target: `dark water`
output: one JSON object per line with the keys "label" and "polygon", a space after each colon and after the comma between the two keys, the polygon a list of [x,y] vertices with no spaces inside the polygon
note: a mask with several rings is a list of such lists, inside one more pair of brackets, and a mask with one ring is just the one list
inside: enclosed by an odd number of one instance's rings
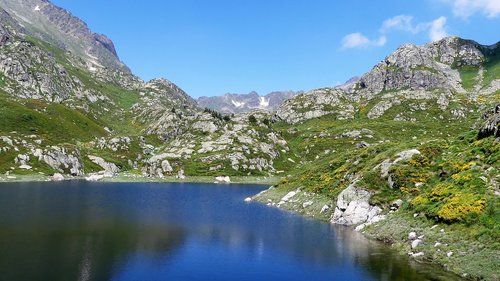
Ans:
{"label": "dark water", "polygon": [[412,264],[405,257],[397,255],[388,248],[374,242],[369,242],[350,230],[312,221],[293,214],[255,203],[245,204],[242,199],[263,190],[263,186],[247,185],[109,183],[65,182],[61,183],[28,183],[0,184],[0,280],[244,280],[453,280],[437,268]]}

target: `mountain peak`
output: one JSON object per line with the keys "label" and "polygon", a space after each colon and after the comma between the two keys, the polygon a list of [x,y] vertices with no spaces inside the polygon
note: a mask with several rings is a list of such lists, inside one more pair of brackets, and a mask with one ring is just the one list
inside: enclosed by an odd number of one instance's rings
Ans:
{"label": "mountain peak", "polygon": [[[27,34],[66,50],[82,58],[95,67],[104,67],[124,71],[129,73],[130,71],[118,58],[113,42],[109,38],[104,35],[95,33],[90,30],[85,22],[74,16],[68,11],[53,4],[47,0],[0,0],[1,7],[24,28],[23,32]],[[3,24],[11,24],[1,19]]]}

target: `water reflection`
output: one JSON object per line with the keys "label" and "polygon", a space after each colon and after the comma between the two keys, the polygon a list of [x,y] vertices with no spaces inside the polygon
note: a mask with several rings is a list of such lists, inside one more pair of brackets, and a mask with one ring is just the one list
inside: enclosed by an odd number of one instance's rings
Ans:
{"label": "water reflection", "polygon": [[293,214],[253,203],[245,204],[242,199],[264,188],[250,185],[233,185],[229,186],[186,184],[123,184],[70,182],[59,183],[0,184],[0,280],[218,280],[451,280],[456,278],[433,267],[417,266],[378,243],[368,240],[346,228],[332,226],[301,218]]}

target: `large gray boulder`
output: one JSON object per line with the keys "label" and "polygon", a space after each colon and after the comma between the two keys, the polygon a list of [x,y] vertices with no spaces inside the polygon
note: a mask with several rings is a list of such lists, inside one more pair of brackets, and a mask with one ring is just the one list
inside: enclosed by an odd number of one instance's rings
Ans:
{"label": "large gray boulder", "polygon": [[339,194],[337,201],[337,205],[334,212],[331,222],[336,224],[349,225],[356,225],[369,222],[375,218],[380,213],[382,209],[377,206],[370,205],[369,201],[371,194],[368,190],[361,189],[356,186],[357,181],[355,181]]}

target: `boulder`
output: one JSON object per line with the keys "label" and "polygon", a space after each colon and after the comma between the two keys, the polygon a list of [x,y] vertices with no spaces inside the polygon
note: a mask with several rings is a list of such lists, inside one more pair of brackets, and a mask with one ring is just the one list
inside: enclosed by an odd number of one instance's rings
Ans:
{"label": "boulder", "polygon": [[173,172],[173,169],[170,164],[168,160],[163,160],[161,163],[161,165],[163,172]]}
{"label": "boulder", "polygon": [[176,177],[177,179],[181,179],[182,180],[186,178],[186,176],[184,174],[184,170],[180,169],[182,170],[179,170]]}
{"label": "boulder", "polygon": [[88,158],[94,163],[98,165],[103,168],[105,173],[107,174],[114,175],[118,173],[119,173],[120,169],[113,163],[110,163],[104,160],[103,158],[95,156],[89,155],[88,154]]}
{"label": "boulder", "polygon": [[104,177],[104,175],[98,174],[93,174],[85,178],[88,181],[99,181],[103,179]]}
{"label": "boulder", "polygon": [[214,179],[218,182],[225,183],[230,183],[231,181],[229,176],[219,176]]}
{"label": "boulder", "polygon": [[20,165],[19,168],[22,169],[27,170],[31,170],[32,168],[32,166],[24,164],[25,165]]}
{"label": "boulder", "polygon": [[369,200],[371,193],[363,189],[358,188],[356,185],[357,181],[355,181],[339,194],[336,207],[331,222],[333,223],[347,225],[357,225],[363,223],[368,222],[378,215],[382,209],[377,206],[373,206],[369,204]]}
{"label": "boulder", "polygon": [[418,245],[423,241],[420,239],[417,239],[413,240],[411,244],[411,248],[414,249],[417,247],[418,247]]}
{"label": "boulder", "polygon": [[410,232],[408,235],[408,240],[413,241],[411,240],[415,240],[417,237],[417,236],[416,232]]}
{"label": "boulder", "polygon": [[63,181],[65,179],[63,175],[59,173],[54,173],[54,175],[52,177],[52,181]]}

